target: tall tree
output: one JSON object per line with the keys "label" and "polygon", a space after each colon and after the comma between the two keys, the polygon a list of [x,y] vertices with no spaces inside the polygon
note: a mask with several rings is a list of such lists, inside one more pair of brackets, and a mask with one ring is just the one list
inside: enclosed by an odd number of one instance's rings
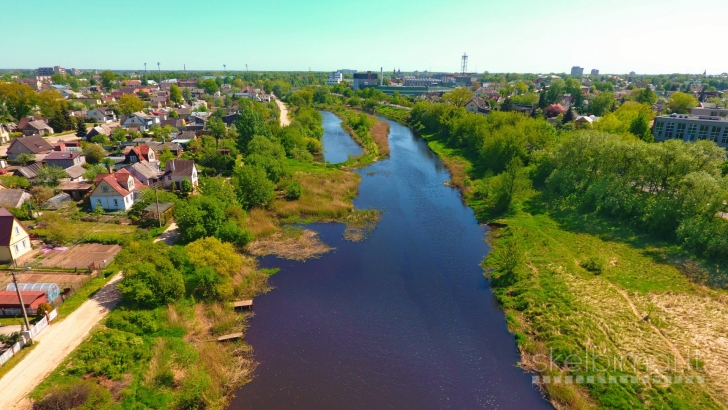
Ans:
{"label": "tall tree", "polygon": [[613,93],[607,92],[601,92],[590,102],[589,106],[589,110],[593,115],[597,116],[601,116],[610,111],[616,102],[615,98]]}
{"label": "tall tree", "polygon": [[265,136],[270,136],[270,132],[266,126],[263,118],[254,108],[245,108],[239,113],[235,122],[236,129],[238,136],[237,141],[238,149],[243,153],[247,155],[248,145],[255,135]]}
{"label": "tall tree", "polygon": [[37,100],[37,94],[30,86],[23,84],[13,83],[0,83],[0,105],[6,106],[8,111],[12,117],[18,120],[29,115],[36,104]]}
{"label": "tall tree", "polygon": [[667,104],[671,112],[681,114],[686,114],[690,113],[691,109],[698,105],[698,101],[693,95],[681,92],[674,92],[668,99]]}
{"label": "tall tree", "polygon": [[144,107],[144,102],[136,96],[132,94],[126,94],[121,96],[118,103],[119,109],[121,113],[126,115],[141,111]]}
{"label": "tall tree", "polygon": [[108,90],[112,89],[114,87],[115,75],[114,73],[108,70],[104,71],[100,74],[100,75],[102,82],[103,87]]}
{"label": "tall tree", "polygon": [[466,87],[461,87],[453,90],[443,95],[442,99],[443,101],[454,105],[458,107],[462,107],[475,95],[472,91]]}
{"label": "tall tree", "polygon": [[170,100],[175,103],[180,104],[182,101],[182,92],[180,88],[180,87],[175,84],[172,84],[170,88]]}

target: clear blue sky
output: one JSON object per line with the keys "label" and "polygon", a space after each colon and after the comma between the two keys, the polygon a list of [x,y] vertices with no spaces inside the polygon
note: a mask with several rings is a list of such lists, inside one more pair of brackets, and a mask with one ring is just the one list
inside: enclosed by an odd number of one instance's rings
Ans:
{"label": "clear blue sky", "polygon": [[32,68],[56,65],[81,68],[143,69],[143,64],[156,68],[157,60],[166,69],[219,70],[227,63],[228,70],[263,70],[304,70],[327,71],[343,68],[374,70],[383,69],[458,71],[463,51],[470,55],[468,71],[513,72],[569,72],[571,65],[600,69],[602,73],[703,73],[728,72],[728,56],[723,47],[727,35],[720,20],[728,14],[728,0],[703,0],[695,3],[682,0],[621,0],[599,1],[575,0],[411,0],[389,1],[222,0],[204,1],[174,0],[141,1],[41,0],[0,0],[3,19],[0,40],[0,68]]}

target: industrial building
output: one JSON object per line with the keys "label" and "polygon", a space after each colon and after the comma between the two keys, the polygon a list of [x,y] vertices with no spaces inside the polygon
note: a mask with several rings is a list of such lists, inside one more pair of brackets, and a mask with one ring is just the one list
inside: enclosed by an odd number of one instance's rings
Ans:
{"label": "industrial building", "polygon": [[367,86],[375,86],[379,85],[379,77],[377,73],[372,73],[371,71],[367,71],[367,73],[357,73],[353,74],[353,89],[358,90]]}
{"label": "industrial building", "polygon": [[574,66],[571,69],[571,75],[583,75],[584,67]]}

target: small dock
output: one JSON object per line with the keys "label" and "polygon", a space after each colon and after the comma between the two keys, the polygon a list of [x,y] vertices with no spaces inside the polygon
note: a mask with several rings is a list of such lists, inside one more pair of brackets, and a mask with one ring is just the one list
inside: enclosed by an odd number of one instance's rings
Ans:
{"label": "small dock", "polygon": [[244,333],[240,332],[238,333],[234,333],[221,336],[217,338],[218,343],[219,342],[224,342],[238,340],[242,338]]}
{"label": "small dock", "polygon": [[252,299],[248,300],[234,301],[233,307],[235,311],[252,311],[253,307],[253,300]]}

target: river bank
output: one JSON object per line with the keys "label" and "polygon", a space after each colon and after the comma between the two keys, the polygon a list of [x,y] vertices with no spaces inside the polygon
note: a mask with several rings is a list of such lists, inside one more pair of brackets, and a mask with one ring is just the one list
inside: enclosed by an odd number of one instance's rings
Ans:
{"label": "river bank", "polygon": [[472,187],[481,183],[482,174],[476,158],[433,135],[424,135],[429,147],[442,158],[453,174],[452,185],[457,187],[482,222],[495,222],[500,227],[488,236],[494,250],[484,264],[485,268],[500,269],[507,263],[515,265],[511,275],[494,278],[490,285],[506,314],[509,329],[516,337],[521,357],[521,367],[537,375],[540,387],[555,406],[567,408],[721,408],[727,397],[723,374],[728,363],[728,355],[718,347],[722,345],[719,333],[713,330],[727,325],[725,315],[710,313],[728,311],[726,291],[707,288],[699,278],[707,275],[706,267],[665,242],[635,231],[618,222],[566,208],[552,209],[537,190],[526,190],[514,198],[513,211],[495,217],[481,198],[473,195]]}

